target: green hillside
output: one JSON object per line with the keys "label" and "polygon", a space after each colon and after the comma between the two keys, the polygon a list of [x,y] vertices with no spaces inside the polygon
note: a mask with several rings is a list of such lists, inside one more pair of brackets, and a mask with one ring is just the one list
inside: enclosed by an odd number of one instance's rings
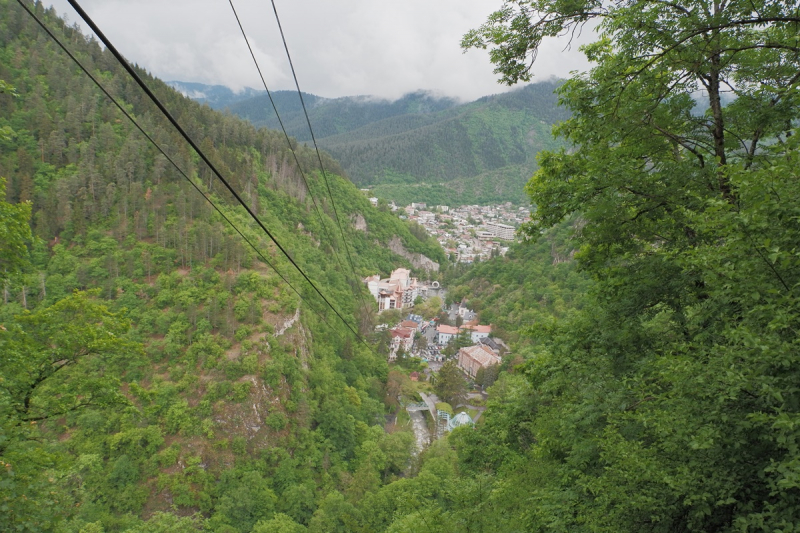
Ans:
{"label": "green hillside", "polygon": [[[551,124],[567,118],[568,114],[556,105],[555,82],[539,82],[508,93],[481,98],[474,102],[458,105],[450,99],[438,99],[424,93],[413,93],[393,102],[378,101],[365,98],[346,98],[327,100],[310,95],[305,97],[317,141],[340,162],[350,178],[361,187],[375,187],[375,193],[387,199],[405,203],[412,200],[433,202],[432,197],[441,197],[444,204],[455,205],[459,202],[484,203],[511,201],[526,203],[521,188],[536,168],[536,153],[559,146],[550,133]],[[274,98],[287,130],[300,140],[311,141],[297,94],[277,92]],[[264,95],[231,105],[231,111],[260,125],[278,126],[271,105]],[[446,193],[436,192],[446,182]]]}
{"label": "green hillside", "polygon": [[588,301],[587,293],[593,285],[592,280],[579,267],[578,262],[574,260],[575,250],[574,234],[579,231],[584,221],[577,218],[562,223],[546,232],[535,242],[513,243],[506,255],[466,268],[462,265],[453,265],[447,274],[446,283],[450,288],[448,299],[455,302],[466,300],[469,306],[479,314],[481,323],[492,324],[499,337],[509,340],[515,347],[517,353],[527,353],[534,340],[525,328],[549,323],[554,320],[563,319],[571,313],[583,309]]}
{"label": "green hillside", "polygon": [[384,172],[381,184],[369,186],[372,195],[377,197],[395,201],[398,205],[407,205],[422,199],[430,205],[443,205],[452,206],[482,204],[497,204],[509,201],[526,206],[529,201],[523,189],[533,173],[529,166],[509,165],[493,171],[488,171],[473,177],[456,178],[450,181],[433,183],[421,182],[404,183],[396,174]]}
{"label": "green hillside", "polygon": [[[314,129],[314,133],[318,140],[341,134],[346,134],[373,123],[392,118],[432,114],[458,105],[458,101],[448,98],[442,98],[421,91],[408,94],[395,101],[388,101],[366,96],[347,97],[332,99],[324,98],[303,92],[303,100],[307,108]],[[272,99],[289,134],[304,142],[311,141],[311,137],[299,97],[296,91],[274,91],[272,95]],[[250,121],[257,126],[279,130],[280,125],[268,96],[265,94],[245,99],[227,106],[230,111]]]}
{"label": "green hillside", "polygon": [[[328,532],[327,520],[341,520],[330,508],[396,478],[408,468],[413,440],[409,431],[383,432],[386,405],[387,355],[356,340],[230,197],[105,50],[38,4],[34,9],[89,68],[278,270],[265,263],[124,117],[15,2],[2,0],[0,26],[0,177],[0,284],[0,466],[0,529],[16,531],[237,531],[248,532],[259,522]],[[340,172],[334,160],[324,160],[356,272],[352,273],[314,153],[301,145],[296,152],[311,187],[307,190],[281,135],[192,102],[144,72],[144,78],[280,242],[354,329],[369,334],[374,304],[357,277],[411,265],[386,247],[396,237],[405,249],[443,263],[446,259],[435,241],[420,241],[399,218],[375,209]],[[280,278],[287,277],[303,299]],[[353,218],[364,217],[357,230]]]}
{"label": "green hillside", "polygon": [[325,138],[321,144],[339,160],[352,179],[360,185],[379,183],[384,172],[403,173],[413,177],[415,181],[444,182],[461,177],[470,177],[512,165],[533,166],[537,150],[556,147],[549,133],[550,123],[523,106],[515,107],[511,105],[523,102],[533,105],[549,98],[551,105],[555,107],[554,84],[542,84],[521,89],[519,94],[494,96],[430,116],[410,116],[380,121],[343,135]]}

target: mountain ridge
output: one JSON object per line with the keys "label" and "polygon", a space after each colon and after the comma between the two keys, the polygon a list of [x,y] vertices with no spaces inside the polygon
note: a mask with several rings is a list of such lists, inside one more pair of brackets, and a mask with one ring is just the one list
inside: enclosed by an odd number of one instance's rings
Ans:
{"label": "mountain ridge", "polygon": [[[506,202],[527,204],[523,186],[536,169],[536,155],[540,150],[558,148],[561,144],[553,139],[549,131],[552,124],[568,118],[569,114],[558,106],[555,91],[560,81],[550,80],[527,85],[509,92],[485,96],[470,102],[462,102],[427,91],[415,91],[393,101],[366,96],[327,99],[305,92],[303,96],[318,145],[339,161],[349,178],[360,187],[374,188],[376,194],[394,201],[426,201],[426,197],[416,196],[422,190],[440,187],[445,182],[455,186],[435,194],[444,204]],[[271,94],[287,133],[301,142],[311,142],[311,137],[297,92],[276,90]],[[266,93],[235,101],[225,109],[259,126],[275,129],[280,127]],[[486,176],[494,176],[501,183],[486,185]]]}

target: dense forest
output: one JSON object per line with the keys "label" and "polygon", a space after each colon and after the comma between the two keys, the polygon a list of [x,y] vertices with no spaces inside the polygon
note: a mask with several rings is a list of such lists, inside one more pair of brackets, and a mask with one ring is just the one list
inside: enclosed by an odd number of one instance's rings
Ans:
{"label": "dense forest", "polygon": [[[323,99],[310,94],[304,97],[318,142],[334,156],[355,183],[373,188],[377,196],[403,204],[422,199],[432,204],[455,205],[512,201],[519,204],[528,203],[523,188],[536,166],[535,155],[540,149],[555,149],[558,145],[549,132],[551,125],[570,116],[566,110],[556,106],[555,82],[538,82],[507,93],[485,97],[462,105],[449,98],[438,98],[424,92],[412,93],[392,102],[362,97]],[[288,131],[302,141],[310,141],[310,134],[296,93],[277,91],[272,98]],[[230,110],[260,126],[279,127],[267,96],[256,96],[230,105]]]}
{"label": "dense forest", "polygon": [[[0,22],[0,174],[8,180],[0,199],[0,274],[4,293],[0,316],[0,524],[9,531],[108,532],[116,531],[325,532],[800,532],[800,336],[800,134],[800,19],[797,2],[579,2],[507,0],[485,24],[464,36],[463,47],[487,48],[504,83],[527,81],[542,40],[596,22],[600,40],[583,48],[595,66],[560,85],[557,98],[571,115],[553,130],[565,148],[542,152],[525,191],[536,209],[508,254],[467,269],[447,264],[440,248],[384,210],[373,209],[328,155],[324,160],[342,223],[341,234],[312,151],[296,144],[297,164],[277,134],[190,101],[146,73],[141,73],[297,261],[357,330],[368,333],[371,313],[344,256],[348,242],[358,277],[409,263],[385,246],[396,236],[407,250],[440,262],[453,299],[463,298],[512,343],[478,426],[458,428],[417,456],[408,430],[385,423],[405,382],[373,342],[358,343],[246,217],[200,161],[169,128],[105,50],[41,6],[29,4],[172,156],[203,193],[195,191],[94,87],[15,2],[0,0],[4,15]],[[223,220],[224,213],[263,253],[258,256]]]}
{"label": "dense forest", "polygon": [[[193,181],[199,192],[160,154],[15,2],[3,1],[0,23],[0,125],[2,129],[0,259],[3,300],[0,309],[0,458],[0,529],[18,531],[176,531],[203,528],[218,531],[271,531],[276,527],[332,531],[327,522],[343,520],[340,508],[362,495],[365,487],[390,481],[407,468],[414,440],[408,431],[384,432],[386,356],[353,337],[247,216],[105,50],[38,4],[30,6]],[[368,332],[373,303],[365,301],[360,277],[411,263],[390,251],[387,242],[397,238],[405,250],[444,263],[444,254],[435,242],[415,237],[401,219],[372,207],[327,155],[323,160],[356,271],[352,272],[313,151],[295,143],[299,169],[282,136],[192,102],[144,72],[139,72],[253,210],[357,332]],[[257,248],[252,249],[222,217],[231,220]]]}

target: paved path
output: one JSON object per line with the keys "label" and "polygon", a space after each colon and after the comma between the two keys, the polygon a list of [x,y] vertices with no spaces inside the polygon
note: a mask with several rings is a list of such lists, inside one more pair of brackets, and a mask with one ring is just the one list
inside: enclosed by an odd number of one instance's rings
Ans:
{"label": "paved path", "polygon": [[420,396],[427,405],[433,419],[433,420],[437,420],[437,413],[436,404],[440,401],[435,394],[427,394],[422,392],[418,392]]}

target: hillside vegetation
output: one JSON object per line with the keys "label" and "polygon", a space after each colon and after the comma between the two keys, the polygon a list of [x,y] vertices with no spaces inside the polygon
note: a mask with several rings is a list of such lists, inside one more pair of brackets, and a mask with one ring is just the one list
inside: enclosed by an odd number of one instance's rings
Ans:
{"label": "hillside vegetation", "polygon": [[[0,280],[3,292],[0,320],[0,529],[19,531],[185,531],[203,527],[213,531],[250,532],[257,523],[330,532],[329,521],[343,521],[337,508],[406,471],[414,441],[409,431],[384,432],[386,355],[356,340],[222,188],[210,172],[160,116],[106,50],[38,4],[34,9],[76,54],[279,271],[266,264],[94,86],[16,3],[2,0],[0,26],[0,148],[0,174],[7,180],[0,190]],[[387,243],[397,237],[407,251],[446,261],[436,242],[417,239],[400,219],[371,207],[329,157],[324,160],[356,271],[352,274],[313,151],[297,145],[297,154],[321,213],[320,217],[282,136],[195,104],[142,71],[145,79],[296,261],[355,329],[367,333],[374,304],[357,278],[410,263],[389,251]],[[364,217],[359,230],[353,227],[354,216]],[[291,281],[304,300],[287,285],[280,275]]]}
{"label": "hillside vegetation", "polygon": [[[536,166],[536,155],[540,150],[556,148],[558,144],[550,134],[550,125],[568,117],[568,113],[556,105],[555,82],[539,82],[508,93],[485,97],[466,104],[420,92],[407,95],[394,102],[359,97],[324,99],[311,95],[304,96],[317,141],[340,162],[350,179],[361,187],[372,186],[380,197],[406,204],[414,200],[453,205],[512,201],[516,203],[527,203],[521,186],[530,178]],[[310,134],[296,94],[279,91],[272,96],[288,132],[302,141],[310,141]],[[264,95],[231,104],[230,110],[256,124],[277,128],[278,123],[268,98]]]}
{"label": "hillside vegetation", "polygon": [[[279,135],[189,101],[157,80],[146,77],[187,128],[355,329],[370,331],[370,306],[360,306],[360,284],[333,255],[349,242],[358,276],[409,264],[385,245],[396,236],[408,250],[443,263],[452,299],[464,298],[511,343],[477,426],[460,426],[416,456],[410,432],[386,420],[410,382],[377,351],[378,340],[357,343],[296,274],[288,274],[302,300],[211,211],[13,2],[0,0],[0,173],[8,179],[0,198],[0,527],[14,531],[97,532],[411,532],[709,533],[800,532],[800,129],[798,15],[792,3],[759,1],[594,3],[508,2],[484,24],[464,37],[463,46],[487,48],[504,82],[528,81],[531,58],[548,35],[574,32],[595,18],[602,38],[583,49],[595,66],[557,88],[572,115],[554,129],[564,146],[539,154],[539,168],[524,189],[535,207],[510,253],[465,270],[446,264],[441,251],[419,230],[370,205],[325,157],[345,236],[341,238],[310,150],[298,145],[298,158],[309,179],[308,189]],[[37,5],[36,10],[172,154],[198,185],[282,273],[290,268],[97,44]],[[440,376],[457,403],[465,389],[452,362]],[[454,106],[431,129],[472,123]],[[386,129],[401,137],[405,128],[414,118]],[[498,123],[498,131],[510,131],[517,118]],[[497,149],[498,162],[512,153]]]}
{"label": "hillside vegetation", "polygon": [[593,284],[589,276],[582,272],[574,258],[577,249],[573,238],[585,222],[579,218],[561,223],[546,232],[534,242],[513,243],[505,256],[477,263],[470,267],[460,264],[452,265],[444,279],[449,288],[448,300],[455,302],[466,300],[468,306],[479,314],[481,323],[492,324],[495,334],[513,344],[517,353],[526,353],[535,340],[530,334],[532,330],[566,317],[571,313],[582,309],[588,304],[588,293]]}

